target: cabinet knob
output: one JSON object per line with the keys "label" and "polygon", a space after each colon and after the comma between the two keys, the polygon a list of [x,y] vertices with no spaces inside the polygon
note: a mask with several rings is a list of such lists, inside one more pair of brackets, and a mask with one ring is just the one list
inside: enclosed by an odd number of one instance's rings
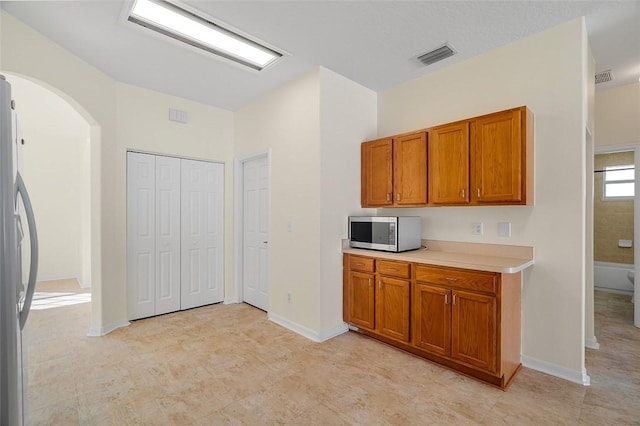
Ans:
{"label": "cabinet knob", "polygon": [[369,287],[373,286],[372,285],[372,281],[370,277],[368,280]]}
{"label": "cabinet knob", "polygon": [[448,303],[448,294],[445,293],[445,299],[444,304],[447,305]]}
{"label": "cabinet knob", "polygon": [[479,200],[480,196],[481,192],[479,186],[477,189],[477,196]]}
{"label": "cabinet knob", "polygon": [[464,199],[465,197],[465,189],[462,189],[461,192],[461,198]]}
{"label": "cabinet knob", "polygon": [[392,195],[391,193],[387,193],[387,201],[392,201]]}
{"label": "cabinet knob", "polygon": [[453,282],[458,281],[458,279],[453,277],[445,277],[445,280]]}
{"label": "cabinet knob", "polygon": [[396,201],[398,201],[398,203],[401,199],[401,194],[399,193],[397,193],[396,197]]}

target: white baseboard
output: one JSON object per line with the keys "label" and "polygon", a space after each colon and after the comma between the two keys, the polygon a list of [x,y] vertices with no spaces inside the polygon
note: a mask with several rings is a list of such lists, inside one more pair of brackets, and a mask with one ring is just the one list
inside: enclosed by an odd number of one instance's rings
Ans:
{"label": "white baseboard", "polygon": [[267,315],[269,320],[307,338],[315,342],[323,342],[343,333],[348,331],[348,327],[346,323],[343,323],[333,329],[323,333],[319,333],[309,328],[296,323],[276,314],[268,313]]}
{"label": "white baseboard", "polygon": [[237,304],[242,302],[238,300],[238,299],[234,297],[235,298],[226,298],[223,300],[223,304],[225,305],[230,304]]}
{"label": "white baseboard", "polygon": [[587,386],[590,386],[590,378],[584,369],[582,372],[568,369],[563,367],[523,355],[521,359],[523,366],[557,377]]}
{"label": "white baseboard", "polygon": [[587,338],[585,341],[585,346],[586,348],[598,350],[600,347],[596,337],[594,336],[591,338]]}
{"label": "white baseboard", "polygon": [[131,322],[125,320],[115,322],[103,327],[91,327],[86,335],[89,337],[98,337],[103,336],[117,329],[122,327],[129,326]]}

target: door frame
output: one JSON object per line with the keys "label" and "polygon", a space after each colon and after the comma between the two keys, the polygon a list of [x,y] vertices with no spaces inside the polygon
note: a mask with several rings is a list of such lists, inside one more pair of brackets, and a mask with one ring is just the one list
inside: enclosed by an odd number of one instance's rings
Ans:
{"label": "door frame", "polygon": [[244,251],[244,196],[243,192],[244,188],[244,163],[262,158],[267,158],[268,174],[268,182],[269,188],[268,193],[267,208],[268,214],[267,239],[269,243],[267,246],[268,261],[267,268],[267,285],[269,289],[269,308],[271,297],[271,242],[271,202],[272,190],[271,161],[271,148],[251,154],[234,158],[234,273],[234,278],[235,296],[230,298],[225,298],[224,304],[235,303],[244,303],[243,281]]}
{"label": "door frame", "polygon": [[[636,189],[634,199],[634,240],[633,244],[634,256],[634,270],[637,277],[640,272],[640,190],[637,189],[640,188],[640,142],[635,143],[598,146],[594,147],[594,155],[627,151],[634,151],[635,174],[635,187]],[[634,326],[640,328],[640,298],[639,283],[635,283],[633,296],[634,304]]]}

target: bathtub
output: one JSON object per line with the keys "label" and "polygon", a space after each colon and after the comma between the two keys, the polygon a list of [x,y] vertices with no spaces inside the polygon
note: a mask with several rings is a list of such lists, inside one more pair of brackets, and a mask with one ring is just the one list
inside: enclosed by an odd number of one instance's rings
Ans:
{"label": "bathtub", "polygon": [[634,268],[634,264],[628,264],[594,261],[594,287],[596,290],[600,290],[626,294],[633,295],[633,287],[627,277],[628,271]]}

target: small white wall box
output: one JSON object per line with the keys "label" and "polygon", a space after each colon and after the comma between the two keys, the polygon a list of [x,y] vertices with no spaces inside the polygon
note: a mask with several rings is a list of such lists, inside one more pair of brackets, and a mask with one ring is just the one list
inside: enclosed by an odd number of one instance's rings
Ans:
{"label": "small white wall box", "polygon": [[631,248],[632,246],[632,240],[627,240],[622,239],[618,240],[618,246],[622,248]]}

